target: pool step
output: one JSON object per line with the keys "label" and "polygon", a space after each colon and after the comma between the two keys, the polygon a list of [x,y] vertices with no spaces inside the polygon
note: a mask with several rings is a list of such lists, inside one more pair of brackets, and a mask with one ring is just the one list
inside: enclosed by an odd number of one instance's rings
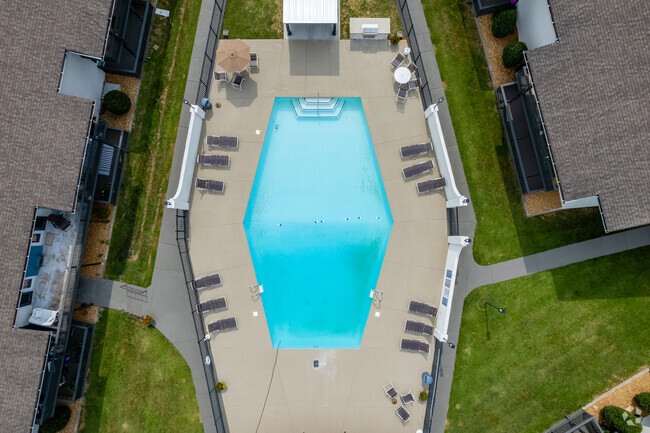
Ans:
{"label": "pool step", "polygon": [[329,118],[335,118],[339,117],[345,102],[344,100],[337,98],[297,98],[291,100],[297,117],[302,118],[314,118],[318,117]]}

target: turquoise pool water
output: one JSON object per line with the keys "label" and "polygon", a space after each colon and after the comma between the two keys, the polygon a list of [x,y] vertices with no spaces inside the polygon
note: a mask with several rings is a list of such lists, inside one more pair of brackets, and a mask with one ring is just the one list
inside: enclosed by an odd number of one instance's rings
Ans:
{"label": "turquoise pool water", "polygon": [[291,98],[276,98],[244,221],[244,225],[258,283],[264,286],[262,298],[273,346],[283,348],[359,348],[371,304],[369,293],[376,285],[393,222],[360,98],[340,98],[344,103],[339,118],[297,118]]}

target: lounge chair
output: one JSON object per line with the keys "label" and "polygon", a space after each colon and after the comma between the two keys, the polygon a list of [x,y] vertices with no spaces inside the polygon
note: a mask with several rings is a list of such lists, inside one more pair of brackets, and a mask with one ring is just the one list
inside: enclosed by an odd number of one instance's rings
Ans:
{"label": "lounge chair", "polygon": [[214,155],[202,154],[197,156],[197,163],[198,163],[204,166],[215,167],[220,167],[225,168],[230,167],[230,156],[226,155]]}
{"label": "lounge chair", "polygon": [[427,316],[432,318],[437,315],[437,309],[435,306],[411,299],[409,303],[408,311],[414,313]]}
{"label": "lounge chair", "polygon": [[432,336],[434,331],[434,327],[424,322],[420,322],[407,319],[405,323],[404,332]]}
{"label": "lounge chair", "polygon": [[209,333],[229,330],[238,328],[237,319],[233,316],[234,317],[230,317],[223,319],[211,321],[208,325],[208,331]]}
{"label": "lounge chair", "polygon": [[398,90],[397,96],[396,98],[396,102],[403,104],[405,101],[408,93],[407,90],[403,89],[400,87]]}
{"label": "lounge chair", "polygon": [[413,395],[411,391],[411,388],[407,394],[401,395],[400,396],[400,397],[404,406],[408,406],[413,404],[415,400]]}
{"label": "lounge chair", "polygon": [[408,411],[402,406],[401,406],[395,411],[397,416],[402,422],[403,423],[407,423],[410,419],[410,415]]}
{"label": "lounge chair", "polygon": [[218,148],[231,149],[231,150],[238,149],[238,137],[228,136],[207,136],[206,140],[208,145],[212,147]]}
{"label": "lounge chair", "polygon": [[405,159],[425,155],[433,150],[432,142],[428,142],[424,143],[403,146],[400,149],[400,154],[402,159]]}
{"label": "lounge chair", "polygon": [[210,287],[219,286],[222,284],[219,272],[214,274],[210,275],[197,279],[195,279],[192,283],[194,290],[198,290]]}
{"label": "lounge chair", "polygon": [[213,312],[222,310],[227,309],[227,303],[225,297],[221,297],[219,298],[213,299],[202,302],[198,305],[198,311],[202,313]]}
{"label": "lounge chair", "polygon": [[394,59],[391,62],[391,66],[395,68],[397,68],[403,63],[406,58],[405,55],[400,52],[398,52]]}
{"label": "lounge chair", "polygon": [[47,220],[57,229],[66,232],[72,228],[70,221],[66,220],[62,215],[58,214],[48,214]]}
{"label": "lounge chair", "polygon": [[415,89],[416,89],[422,86],[422,82],[421,78],[417,78],[413,80],[410,80],[408,83],[408,89],[409,91]]}
{"label": "lounge chair", "polygon": [[403,168],[402,172],[405,180],[409,180],[415,177],[423,175],[427,173],[433,169],[434,165],[432,160],[428,160]]}
{"label": "lounge chair", "polygon": [[417,69],[417,65],[415,63],[411,62],[407,67],[411,73],[415,73]]}
{"label": "lounge chair", "polygon": [[218,83],[222,83],[223,82],[227,83],[228,81],[228,77],[226,72],[222,72],[216,71],[214,73],[215,79]]}
{"label": "lounge chair", "polygon": [[397,398],[398,393],[397,391],[392,384],[392,382],[387,383],[383,388],[385,392],[389,399]]}
{"label": "lounge chair", "polygon": [[417,352],[421,352],[427,354],[429,353],[430,346],[427,342],[419,340],[415,340],[407,338],[402,338],[400,346],[402,350],[412,351]]}
{"label": "lounge chair", "polygon": [[236,75],[233,79],[231,85],[236,89],[242,91],[242,85],[245,80],[245,78],[241,75]]}
{"label": "lounge chair", "polygon": [[225,189],[225,184],[223,181],[198,178],[196,180],[196,186],[200,191],[204,191],[218,193],[223,193]]}
{"label": "lounge chair", "polygon": [[442,177],[431,180],[421,181],[416,184],[416,188],[419,195],[442,189],[446,186],[446,182],[445,178]]}
{"label": "lounge chair", "polygon": [[255,69],[259,70],[259,58],[257,54],[258,53],[252,52],[250,54],[250,64],[249,62],[250,69]]}

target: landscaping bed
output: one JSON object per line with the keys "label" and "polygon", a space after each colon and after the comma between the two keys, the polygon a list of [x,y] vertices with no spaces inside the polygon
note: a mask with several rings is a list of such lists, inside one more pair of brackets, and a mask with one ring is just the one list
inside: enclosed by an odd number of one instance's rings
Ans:
{"label": "landscaping bed", "polygon": [[137,97],[139,82],[138,78],[112,74],[106,74],[105,78],[105,82],[109,83],[118,84],[121,86],[121,91],[128,96],[132,103],[131,107],[127,113],[117,115],[107,111],[103,112],[99,117],[106,119],[108,123],[108,126],[123,129],[130,132],[131,126],[131,121],[133,116],[133,112]]}
{"label": "landscaping bed", "polygon": [[492,14],[477,17],[478,26],[485,51],[491,74],[494,88],[496,89],[502,85],[515,81],[515,69],[511,68],[507,68],[503,65],[502,58],[503,49],[510,43],[518,41],[518,33],[516,29],[512,34],[502,38],[497,38],[493,36],[491,31],[492,19]]}
{"label": "landscaping bed", "polygon": [[108,204],[94,203],[84,249],[84,256],[82,262],[81,274],[96,277],[102,277],[106,258],[106,252],[109,244],[111,223],[114,207]]}
{"label": "landscaping bed", "polygon": [[587,406],[585,410],[598,419],[602,423],[600,416],[600,410],[607,406],[616,406],[627,410],[633,414],[635,414],[636,405],[633,400],[634,396],[642,392],[650,392],[650,373],[646,368],[644,373],[614,388],[604,395],[598,398]]}

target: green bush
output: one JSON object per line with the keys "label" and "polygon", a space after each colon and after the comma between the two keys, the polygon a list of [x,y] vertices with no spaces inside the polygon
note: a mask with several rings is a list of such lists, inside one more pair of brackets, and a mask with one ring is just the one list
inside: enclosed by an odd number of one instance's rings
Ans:
{"label": "green bush", "polygon": [[643,392],[636,395],[635,394],[634,400],[637,406],[644,410],[646,412],[650,412],[650,392]]}
{"label": "green bush", "polygon": [[223,382],[219,382],[215,384],[215,388],[217,391],[221,391],[225,389],[226,388],[226,384]]}
{"label": "green bush", "polygon": [[502,57],[503,65],[508,68],[513,68],[519,65],[523,60],[523,51],[527,49],[527,45],[523,42],[519,41],[518,42],[514,42],[506,46],[503,51]]}
{"label": "green bush", "polygon": [[71,416],[71,411],[69,407],[61,405],[56,407],[53,417],[45,421],[41,426],[39,430],[40,433],[54,433],[58,432],[62,430],[66,427]]}
{"label": "green bush", "polygon": [[117,115],[127,113],[131,107],[131,101],[129,97],[124,93],[118,90],[113,90],[106,93],[102,102],[104,108],[110,112]]}
{"label": "green bush", "polygon": [[516,25],[517,13],[516,9],[509,9],[502,11],[498,12],[493,15],[492,25],[491,29],[493,36],[497,38],[501,38],[506,36],[514,32]]}
{"label": "green bush", "polygon": [[428,400],[428,392],[424,390],[419,394],[419,400],[423,402]]}
{"label": "green bush", "polygon": [[624,409],[614,406],[606,406],[601,410],[600,415],[604,419],[607,428],[622,433],[640,433],[642,430],[642,426],[638,423],[639,421],[632,415]]}

